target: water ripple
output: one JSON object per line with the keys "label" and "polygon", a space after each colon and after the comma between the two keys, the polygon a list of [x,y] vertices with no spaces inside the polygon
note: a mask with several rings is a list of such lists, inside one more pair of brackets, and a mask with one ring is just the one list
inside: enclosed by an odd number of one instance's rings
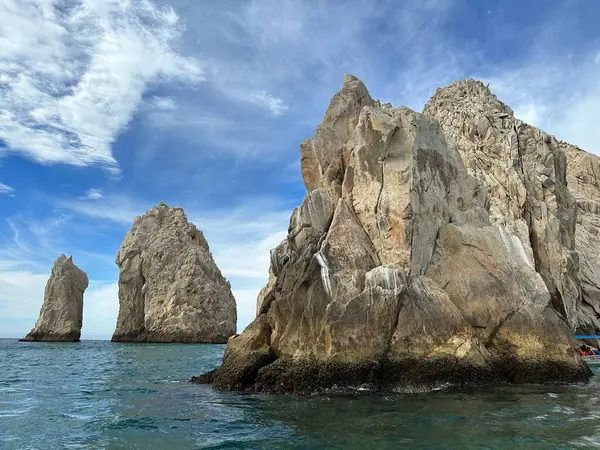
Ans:
{"label": "water ripple", "polygon": [[215,367],[220,361],[224,347],[203,345],[129,345],[90,341],[73,344],[22,343],[0,339],[0,448],[8,450],[39,449],[320,449],[372,448],[377,449],[407,448],[482,449],[526,448],[541,449],[600,448],[600,400],[596,395],[600,383],[594,378],[590,383],[565,386],[482,386],[460,389],[449,386],[428,393],[407,389],[385,395],[362,390],[330,392],[305,398],[219,393],[207,386],[192,385],[186,381],[191,376]]}

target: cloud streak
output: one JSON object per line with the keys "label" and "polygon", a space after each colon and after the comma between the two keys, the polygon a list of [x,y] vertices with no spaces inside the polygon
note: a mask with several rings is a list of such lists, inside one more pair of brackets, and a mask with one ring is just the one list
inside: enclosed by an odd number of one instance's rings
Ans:
{"label": "cloud streak", "polygon": [[80,166],[99,164],[116,169],[117,163],[112,154],[111,145],[133,116],[145,90],[150,83],[171,80],[194,83],[204,80],[203,71],[197,60],[181,56],[172,49],[172,43],[179,38],[182,30],[179,17],[171,7],[158,8],[148,0],[117,0],[109,2],[86,0],[75,2],[63,0],[4,0],[0,6],[0,140],[11,150],[43,164],[64,163]]}
{"label": "cloud streak", "polygon": [[98,200],[102,198],[103,196],[102,190],[93,188],[90,188],[86,193],[84,198],[90,200]]}
{"label": "cloud streak", "polygon": [[14,188],[12,188],[12,187],[0,182],[0,195],[7,195],[12,196],[14,192]]}

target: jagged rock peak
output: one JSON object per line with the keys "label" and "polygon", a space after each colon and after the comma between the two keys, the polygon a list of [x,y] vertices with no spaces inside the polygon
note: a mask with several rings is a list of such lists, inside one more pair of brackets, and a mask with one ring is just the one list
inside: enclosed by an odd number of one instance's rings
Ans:
{"label": "jagged rock peak", "polygon": [[548,289],[555,309],[566,318],[571,328],[575,330],[588,323],[590,318],[580,315],[581,294],[578,276],[578,256],[575,250],[576,202],[567,186],[567,158],[558,141],[552,136],[515,118],[512,110],[497,99],[486,86],[474,80],[463,80],[437,91],[425,107],[424,113],[438,120],[444,133],[456,146],[470,174],[477,178],[490,192],[490,217],[492,221],[507,228],[519,238],[530,261],[534,262]]}
{"label": "jagged rock peak", "polygon": [[425,112],[434,107],[433,105],[445,105],[450,109],[459,110],[467,107],[475,112],[479,113],[494,112],[499,115],[506,114],[514,117],[514,112],[510,107],[499,100],[491,90],[488,85],[478,80],[469,78],[457,81],[446,87],[438,88],[425,107]]}
{"label": "jagged rock peak", "polygon": [[585,380],[591,373],[579,357],[565,318],[577,323],[577,266],[573,246],[573,202],[565,183],[564,156],[556,143],[538,130],[518,123],[484,85],[469,79],[437,92],[425,114],[373,100],[361,81],[347,76],[341,90],[335,94],[314,136],[301,143],[301,166],[307,192],[302,204],[292,212],[287,238],[271,252],[270,280],[257,299],[257,317],[239,336],[230,338],[221,368],[194,379],[227,390],[307,393],[327,388],[365,385],[385,389],[410,386],[489,381],[546,382]]}
{"label": "jagged rock peak", "polygon": [[52,341],[75,342],[80,340],[83,311],[83,294],[89,283],[86,273],[75,265],[71,256],[67,257],[62,253],[53,264],[51,275],[46,285],[43,302],[38,320],[34,328],[21,340],[28,341]]}
{"label": "jagged rock peak", "polygon": [[481,81],[469,79],[458,81],[447,87],[438,89],[425,107],[424,113],[439,120],[445,134],[455,142],[470,173],[480,179],[491,191],[491,221],[499,222],[512,229],[523,243],[526,252],[538,265],[538,270],[548,287],[555,308],[566,317],[572,329],[582,334],[595,334],[600,332],[600,272],[598,268],[600,248],[600,158],[571,144],[557,140],[552,136],[515,118],[512,110],[498,99]]}
{"label": "jagged rock peak", "polygon": [[344,74],[343,84],[345,85],[354,82],[360,82],[362,85],[362,81],[360,80],[355,76],[351,74]]}
{"label": "jagged rock peak", "polygon": [[194,224],[189,223],[182,207],[170,207],[161,202],[135,220],[132,228],[126,235],[116,258],[119,269],[119,313],[116,327],[112,340],[130,342],[192,342],[223,343],[235,332],[237,316],[235,301],[229,284],[214,262],[207,242],[203,234]]}
{"label": "jagged rock peak", "polygon": [[301,145],[301,171],[306,188],[309,192],[319,187],[326,187],[332,191],[333,195],[340,188],[343,177],[348,153],[343,150],[349,147],[349,142],[352,138],[354,128],[357,124],[360,112],[364,106],[371,106],[374,102],[363,82],[351,75],[345,75],[342,89],[333,96],[327,109],[322,123],[318,126],[314,137],[306,139]]}

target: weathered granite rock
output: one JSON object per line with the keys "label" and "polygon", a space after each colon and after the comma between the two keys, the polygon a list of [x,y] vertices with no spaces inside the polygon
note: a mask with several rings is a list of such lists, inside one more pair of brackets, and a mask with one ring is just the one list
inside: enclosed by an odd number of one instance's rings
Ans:
{"label": "weathered granite rock", "polygon": [[575,249],[579,256],[579,276],[581,283],[582,303],[579,309],[578,327],[579,331],[585,334],[600,334],[600,158],[567,143],[561,142],[561,147],[567,156],[567,179],[569,189],[576,198],[577,206],[577,223],[575,233]]}
{"label": "weathered granite rock", "polygon": [[[572,207],[575,203],[566,189],[564,156],[554,141],[549,144],[531,128],[505,128],[502,121],[511,115],[503,108],[494,122],[481,120],[481,133],[512,146],[490,145],[487,151],[506,163],[502,152],[509,152],[509,162],[524,171],[512,170],[510,163],[501,175],[472,169],[468,163],[479,157],[478,142],[465,150],[462,135],[452,127],[466,128],[481,116],[471,112],[468,95],[481,95],[484,111],[495,98],[472,88],[461,103],[462,90],[449,97],[447,117],[461,110],[446,126],[431,116],[438,98],[444,106],[445,91],[437,92],[424,114],[374,101],[361,81],[346,75],[342,90],[334,96],[315,137],[302,143],[302,175],[308,191],[301,206],[293,211],[287,237],[271,254],[271,279],[259,297],[258,316],[239,337],[230,338],[221,368],[193,380],[211,384],[220,389],[305,393],[334,387],[366,385],[384,389],[414,385],[492,381],[529,382],[565,382],[588,379],[590,371],[580,359],[564,316],[576,321],[578,286]],[[497,171],[502,164],[491,160],[484,170]],[[538,159],[548,162],[549,171],[535,165]],[[540,169],[546,178],[538,182],[533,171]]]}
{"label": "weathered granite rock", "polygon": [[68,258],[62,253],[54,263],[50,277],[45,287],[44,298],[39,317],[33,329],[24,337],[21,341],[45,341],[76,342],[80,340],[83,314],[83,300],[84,292],[88,285],[88,279],[86,273],[75,265],[71,257]]}
{"label": "weathered granite rock", "polygon": [[425,114],[438,120],[444,133],[455,143],[470,174],[476,177],[490,192],[490,220],[504,227],[518,237],[522,244],[525,253],[533,262],[548,288],[555,309],[565,316],[572,329],[579,327],[580,287],[578,277],[578,255],[575,248],[576,202],[567,188],[566,157],[555,138],[515,118],[512,110],[504,104],[481,82],[469,79],[456,82],[448,87],[438,90],[425,107]]}
{"label": "weathered granite rock", "polygon": [[120,305],[116,328],[112,338],[113,342],[176,342],[225,343],[236,330],[236,304],[229,285],[214,262],[207,243],[201,231],[188,221],[181,207],[170,208],[162,202],[142,216],[135,219],[132,229],[126,235],[116,259],[119,270],[119,301]]}

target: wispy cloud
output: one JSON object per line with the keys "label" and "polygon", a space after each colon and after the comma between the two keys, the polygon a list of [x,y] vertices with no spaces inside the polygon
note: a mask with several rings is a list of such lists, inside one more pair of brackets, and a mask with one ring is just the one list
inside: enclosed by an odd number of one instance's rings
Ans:
{"label": "wispy cloud", "polygon": [[91,195],[97,198],[90,198],[88,194],[83,198],[66,198],[53,200],[56,207],[92,218],[106,220],[123,224],[132,224],[134,218],[138,215],[142,214],[149,205],[145,205],[143,202],[135,201],[126,196],[118,195],[102,195],[100,196]]}
{"label": "wispy cloud", "polygon": [[171,7],[159,8],[147,0],[117,0],[109,2],[86,0],[75,2],[64,0],[4,0],[0,6],[0,136],[10,149],[41,163],[65,163],[81,166],[101,164],[115,169],[117,164],[111,152],[111,146],[117,135],[128,124],[149,83],[173,79],[195,83],[203,80],[203,72],[197,60],[181,56],[172,49],[172,42],[179,38],[182,30],[179,17]]}
{"label": "wispy cloud", "polygon": [[475,76],[488,83],[500,100],[508,104],[515,112],[516,117],[543,130],[593,153],[600,154],[600,129],[597,125],[600,121],[600,64],[596,62],[596,52],[592,51],[581,54],[576,58],[558,58],[548,45],[544,51],[535,51],[527,62],[506,67],[496,67]]}
{"label": "wispy cloud", "polygon": [[101,189],[97,189],[93,188],[87,191],[84,197],[85,199],[94,200],[98,200],[102,198],[103,194]]}
{"label": "wispy cloud", "polygon": [[265,91],[254,91],[256,92],[251,92],[243,97],[248,101],[257,105],[266,107],[274,116],[279,116],[288,110],[288,106],[285,105],[283,100],[272,95]]}
{"label": "wispy cloud", "polygon": [[14,188],[3,183],[0,183],[0,195],[4,195],[13,196],[14,194]]}
{"label": "wispy cloud", "polygon": [[8,226],[9,233],[0,234],[0,260],[4,261],[8,266],[25,268],[31,270],[38,270],[50,264],[63,250],[63,227],[69,220],[71,215],[62,213],[54,213],[44,218],[33,218],[29,215],[19,214],[6,218],[5,221]]}
{"label": "wispy cloud", "polygon": [[161,97],[155,96],[152,100],[152,106],[157,109],[162,110],[171,111],[176,109],[177,107],[176,103],[172,98],[166,97]]}
{"label": "wispy cloud", "polygon": [[278,210],[269,210],[258,208],[235,208],[230,211],[211,211],[202,213],[192,212],[190,220],[202,229],[207,238],[215,259],[220,268],[229,278],[266,282],[268,273],[270,250],[279,244],[286,236],[290,213],[288,209]]}

